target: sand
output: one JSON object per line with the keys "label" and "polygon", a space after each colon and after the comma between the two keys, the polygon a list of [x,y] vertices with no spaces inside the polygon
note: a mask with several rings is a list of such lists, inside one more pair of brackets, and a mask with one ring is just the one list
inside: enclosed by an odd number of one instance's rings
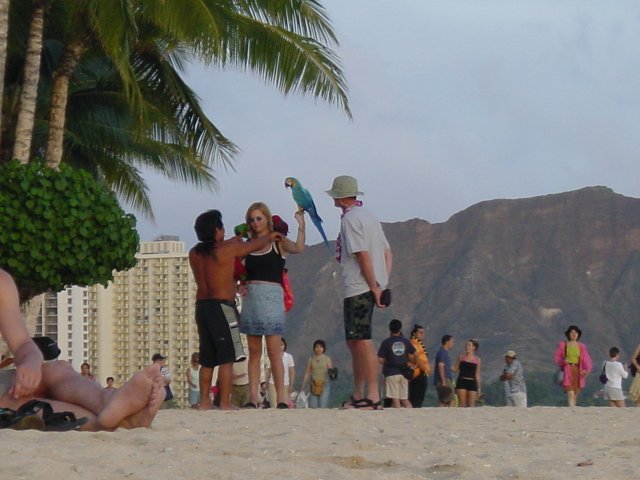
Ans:
{"label": "sand", "polygon": [[640,408],[617,409],[600,407],[578,408],[537,407],[526,409],[483,407],[474,409],[391,409],[369,412],[350,410],[245,410],[232,412],[176,410],[160,411],[152,429],[90,433],[76,432],[56,433],[1,431],[0,441],[3,451],[0,479],[56,480],[95,479],[342,479],[563,479],[636,479],[640,468]]}

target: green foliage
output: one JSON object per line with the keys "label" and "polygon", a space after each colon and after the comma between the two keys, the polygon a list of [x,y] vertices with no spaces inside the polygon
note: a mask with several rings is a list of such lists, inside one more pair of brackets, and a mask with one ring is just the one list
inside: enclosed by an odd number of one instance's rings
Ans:
{"label": "green foliage", "polygon": [[47,290],[59,291],[69,285],[81,285],[104,284],[113,279],[113,270],[123,270],[134,266],[139,237],[135,229],[136,218],[122,210],[113,194],[95,180],[86,172],[62,165],[59,171],[44,167],[41,162],[35,161],[25,165],[13,161],[0,166],[0,266],[11,273],[19,286],[21,303]]}

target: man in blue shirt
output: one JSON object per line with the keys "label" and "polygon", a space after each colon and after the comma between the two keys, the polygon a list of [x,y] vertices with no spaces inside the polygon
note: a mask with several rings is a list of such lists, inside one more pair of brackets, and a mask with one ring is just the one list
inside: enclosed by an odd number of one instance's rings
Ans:
{"label": "man in blue shirt", "polygon": [[435,365],[434,382],[438,396],[439,406],[443,407],[445,406],[450,407],[455,406],[456,399],[453,386],[451,360],[448,352],[454,346],[454,338],[450,335],[444,335],[441,340],[441,347],[436,354]]}

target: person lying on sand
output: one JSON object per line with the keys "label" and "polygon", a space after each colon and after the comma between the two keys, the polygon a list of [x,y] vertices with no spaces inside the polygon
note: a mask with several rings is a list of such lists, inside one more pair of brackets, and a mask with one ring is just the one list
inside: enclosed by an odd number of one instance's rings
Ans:
{"label": "person lying on sand", "polygon": [[118,390],[103,389],[98,383],[80,375],[67,362],[59,360],[44,362],[41,352],[32,340],[20,315],[18,291],[13,278],[5,271],[0,268],[0,333],[8,345],[13,355],[15,369],[0,371],[0,407],[16,410],[31,400],[36,399],[49,403],[55,412],[64,411],[71,412],[78,418],[86,417],[87,421],[79,429],[88,431],[113,430],[120,428],[133,428],[150,426],[164,398],[164,382],[158,366],[151,365],[133,375],[131,379]]}

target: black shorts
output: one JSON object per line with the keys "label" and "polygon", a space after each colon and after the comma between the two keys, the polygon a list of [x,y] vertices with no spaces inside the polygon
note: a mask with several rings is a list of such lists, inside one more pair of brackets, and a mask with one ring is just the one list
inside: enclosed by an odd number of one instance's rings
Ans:
{"label": "black shorts", "polygon": [[200,345],[199,349],[200,365],[206,368],[213,368],[219,365],[235,362],[236,357],[235,350],[228,321],[226,315],[235,315],[237,321],[238,314],[234,303],[215,299],[196,300],[196,320]]}
{"label": "black shorts", "polygon": [[362,294],[351,297],[345,298],[343,302],[344,323],[346,340],[370,340],[372,337],[372,316],[375,304],[375,300],[373,292],[369,291]]}
{"label": "black shorts", "polygon": [[450,381],[448,381],[446,385],[436,385],[436,391],[439,403],[442,404],[449,404],[455,399],[455,395],[452,387],[449,385]]}
{"label": "black shorts", "polygon": [[463,390],[478,392],[478,385],[476,380],[474,379],[462,378],[458,378],[456,382],[456,389]]}

